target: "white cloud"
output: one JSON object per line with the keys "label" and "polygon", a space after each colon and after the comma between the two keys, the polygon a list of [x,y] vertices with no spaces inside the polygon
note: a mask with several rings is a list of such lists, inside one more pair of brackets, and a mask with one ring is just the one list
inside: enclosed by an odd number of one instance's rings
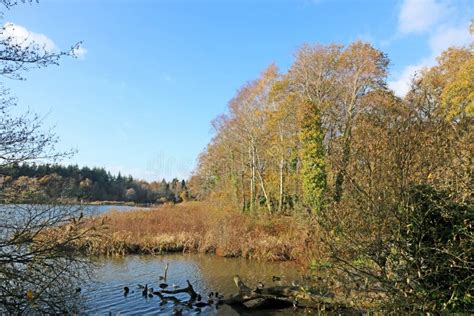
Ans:
{"label": "white cloud", "polygon": [[425,67],[430,63],[427,61],[425,61],[415,65],[410,65],[405,68],[401,73],[396,80],[388,82],[389,88],[393,90],[395,94],[401,97],[407,94],[410,88],[411,82],[424,66]]}
{"label": "white cloud", "polygon": [[6,22],[0,32],[0,39],[5,40],[11,45],[17,45],[24,49],[33,49],[39,47],[43,49],[48,52],[53,52],[58,51],[56,44],[49,38],[45,34],[35,33],[30,31],[24,27],[10,22]]}
{"label": "white cloud", "polygon": [[73,48],[72,53],[74,56],[75,57],[82,60],[84,59],[86,54],[87,54],[87,49],[82,46],[78,46],[78,47]]}
{"label": "white cloud", "polygon": [[390,88],[399,96],[404,96],[409,91],[410,85],[416,73],[419,73],[420,70],[425,67],[429,67],[435,65],[437,57],[448,48],[455,46],[457,47],[464,46],[470,43],[473,39],[468,30],[468,25],[466,24],[455,27],[441,27],[429,37],[428,42],[431,51],[429,56],[422,59],[418,63],[406,66],[403,71],[399,74],[398,78],[388,83]]}
{"label": "white cloud", "polygon": [[472,39],[469,33],[469,25],[466,24],[455,27],[448,27],[439,29],[438,32],[434,33],[429,40],[429,44],[432,51],[435,55],[437,55],[449,47],[456,46],[463,46],[469,43]]}
{"label": "white cloud", "polygon": [[[43,34],[33,32],[22,26],[11,22],[6,22],[0,30],[0,40],[2,40],[8,45],[16,45],[25,50],[34,50],[41,49],[48,53],[52,53],[59,52],[59,49],[52,39]],[[87,53],[87,49],[82,46],[74,47],[71,52],[73,56],[79,59],[84,59]]]}
{"label": "white cloud", "polygon": [[414,33],[427,33],[426,41],[429,48],[429,54],[415,63],[407,66],[396,76],[394,80],[389,82],[389,86],[398,96],[404,96],[408,91],[415,74],[419,72],[422,68],[433,66],[436,62],[436,58],[444,51],[448,48],[454,46],[458,47],[467,45],[473,41],[472,35],[469,34],[469,27],[470,11],[465,8],[458,2],[456,6],[454,1],[449,2],[442,2],[435,0],[404,0],[400,9],[398,24],[398,34],[394,37],[399,38]]}
{"label": "white cloud", "polygon": [[448,9],[445,5],[435,0],[404,0],[398,17],[398,25],[399,30],[402,34],[413,33],[421,33],[427,31],[441,19]]}

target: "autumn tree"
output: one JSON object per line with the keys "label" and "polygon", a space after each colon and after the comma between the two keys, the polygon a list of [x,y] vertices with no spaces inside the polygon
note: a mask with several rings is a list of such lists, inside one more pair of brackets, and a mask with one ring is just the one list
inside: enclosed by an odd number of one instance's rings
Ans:
{"label": "autumn tree", "polygon": [[231,206],[250,211],[266,210],[270,213],[308,209],[316,212],[310,218],[310,238],[327,248],[327,257],[313,258],[324,267],[333,267],[327,286],[339,284],[358,296],[348,298],[363,305],[377,297],[387,310],[412,311],[463,311],[472,310],[472,228],[473,137],[472,124],[473,69],[472,48],[451,48],[441,54],[434,66],[420,71],[406,97],[400,98],[386,87],[388,60],[385,54],[366,43],[360,41],[347,45],[305,45],[297,51],[294,62],[286,74],[279,74],[274,66],[269,67],[259,78],[244,85],[230,102],[228,113],[214,121],[215,136],[200,157],[199,166],[190,182],[191,190],[215,201],[224,198]]}
{"label": "autumn tree", "polygon": [[[335,45],[324,46],[320,45],[311,46],[306,44],[296,53],[296,59],[289,72],[293,90],[299,93],[300,97],[307,103],[305,107],[306,111],[302,116],[303,120],[301,123],[304,128],[304,134],[309,136],[307,144],[303,142],[302,147],[308,146],[306,153],[313,153],[308,158],[303,160],[303,168],[312,173],[313,180],[306,181],[309,195],[313,197],[320,196],[325,189],[326,183],[323,179],[326,172],[323,168],[328,168],[335,202],[340,201],[342,196],[344,179],[351,154],[352,131],[356,117],[363,107],[363,97],[371,91],[384,88],[388,61],[383,53],[373,48],[370,44],[358,41],[353,43],[346,47]],[[310,131],[311,125],[314,130]]]}
{"label": "autumn tree", "polygon": [[326,109],[337,87],[333,83],[336,66],[342,47],[338,45],[323,46],[319,45],[312,46],[305,45],[296,53],[296,59],[291,68],[288,75],[290,88],[296,95],[294,106],[298,115],[298,120],[300,143],[300,156],[302,167],[302,187],[303,199],[307,206],[311,208],[320,209],[323,204],[327,176],[326,163],[327,148],[323,143],[327,131],[331,134],[328,128],[328,122],[323,122],[322,112]]}
{"label": "autumn tree", "polygon": [[456,121],[458,122],[468,118],[472,118],[474,115],[474,54],[471,53],[469,58],[465,62],[460,65],[459,70],[455,73],[454,77],[444,88],[441,94],[441,105],[446,114],[446,119],[452,121]]}
{"label": "autumn tree", "polygon": [[274,195],[270,186],[269,174],[272,167],[272,160],[268,158],[273,154],[273,148],[270,144],[272,136],[264,127],[267,123],[273,105],[269,101],[268,95],[273,84],[279,75],[275,66],[271,65],[262,74],[260,78],[244,85],[229,103],[229,114],[218,118],[213,123],[216,133],[206,152],[200,157],[199,172],[206,183],[214,188],[214,194],[220,192],[226,200],[233,201],[241,209],[256,212],[262,204],[270,214],[274,211]]}
{"label": "autumn tree", "polygon": [[300,158],[298,153],[299,147],[298,111],[295,111],[294,107],[297,101],[297,95],[291,92],[288,77],[286,76],[279,80],[275,81],[268,96],[270,105],[267,110],[269,112],[266,124],[263,128],[270,134],[270,144],[269,159],[275,161],[271,164],[276,170],[273,171],[273,186],[277,191],[277,208],[278,212],[282,212],[286,209],[291,209],[295,202],[299,201],[299,188]]}
{"label": "autumn tree", "polygon": [[[10,182],[6,176],[0,187],[0,200],[10,205],[4,205],[0,210],[0,313],[16,314],[29,313],[73,313],[72,309],[77,296],[74,286],[80,279],[87,260],[81,258],[70,248],[75,241],[86,236],[90,230],[84,228],[80,208],[64,204],[63,198],[68,188],[58,190],[55,177],[37,179],[23,178]],[[10,96],[7,89],[2,88],[0,103],[0,172],[3,173],[5,167],[15,164],[42,159],[53,159],[64,157],[65,153],[58,153],[55,149],[56,137],[52,132],[44,129],[38,116],[28,113],[18,116],[11,110],[15,105],[15,99]],[[45,50],[41,44],[32,42],[26,46],[16,38],[8,34],[8,28],[12,26],[7,24],[0,31],[0,74],[8,78],[20,79],[27,70],[56,64],[61,57],[74,54],[72,50],[64,52],[53,52]],[[1,1],[3,5],[9,9],[17,1]]]}
{"label": "autumn tree", "polygon": [[[437,59],[438,63],[433,67],[423,69],[419,75],[414,80],[412,88],[407,95],[407,99],[415,106],[421,115],[428,120],[435,119],[445,119],[449,120],[458,116],[463,112],[469,109],[467,101],[469,98],[468,92],[469,86],[469,77],[466,72],[468,71],[470,58],[472,59],[472,52],[466,48],[458,48],[452,47],[443,52]],[[456,103],[456,97],[461,97],[463,102]]]}
{"label": "autumn tree", "polygon": [[[343,268],[353,285],[369,291],[381,285],[389,296],[389,309],[412,310],[469,310],[470,298],[468,294],[471,282],[468,277],[471,263],[468,258],[472,255],[472,249],[467,245],[472,242],[474,237],[470,230],[472,214],[468,211],[472,204],[472,154],[472,124],[466,123],[466,119],[447,119],[441,96],[445,88],[466,65],[465,54],[460,50],[450,49],[439,58],[439,64],[423,71],[410,92],[404,99],[397,98],[391,91],[372,90],[360,99],[365,109],[355,117],[353,123],[351,149],[353,156],[348,163],[345,176],[347,180],[343,199],[329,212],[323,212],[319,221],[327,230],[326,244],[330,246],[332,255],[338,266]],[[465,101],[462,97],[454,107],[458,108]]]}

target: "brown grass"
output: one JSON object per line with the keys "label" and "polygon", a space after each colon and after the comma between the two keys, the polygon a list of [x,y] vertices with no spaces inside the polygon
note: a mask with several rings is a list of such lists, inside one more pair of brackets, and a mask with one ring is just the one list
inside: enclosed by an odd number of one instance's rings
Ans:
{"label": "brown grass", "polygon": [[172,205],[165,205],[152,209],[146,209],[134,211],[113,211],[103,215],[105,226],[100,237],[88,240],[82,246],[93,254],[122,255],[133,253],[154,254],[168,252],[196,252],[209,253],[229,257],[242,257],[261,260],[299,260],[304,263],[318,251],[317,247],[314,243],[314,232],[309,229],[309,224],[295,216],[251,216],[229,211],[219,210],[202,202],[187,202],[182,204]]}

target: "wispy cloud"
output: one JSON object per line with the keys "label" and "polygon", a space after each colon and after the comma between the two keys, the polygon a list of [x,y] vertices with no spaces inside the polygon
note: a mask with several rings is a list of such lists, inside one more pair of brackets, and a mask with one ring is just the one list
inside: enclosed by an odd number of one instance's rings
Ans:
{"label": "wispy cloud", "polygon": [[[25,51],[35,51],[39,49],[47,53],[55,53],[60,51],[60,50],[53,40],[44,34],[31,31],[25,27],[11,22],[6,22],[0,30],[0,39],[7,45],[16,46]],[[84,59],[87,53],[87,49],[81,45],[74,48],[71,53],[75,57],[79,59]]]}
{"label": "wispy cloud", "polygon": [[398,29],[402,34],[413,33],[419,33],[427,31],[440,20],[447,11],[447,7],[446,5],[435,0],[405,0],[402,4],[398,18]]}
{"label": "wispy cloud", "polygon": [[452,46],[464,46],[468,44],[473,40],[469,32],[469,12],[462,12],[462,8],[455,6],[453,1],[448,5],[439,1],[431,0],[405,0],[402,5],[399,14],[398,37],[408,36],[410,33],[414,34],[427,33],[426,41],[431,53],[416,62],[404,68],[393,81],[389,82],[389,86],[398,96],[404,96],[409,91],[411,83],[414,78],[423,68],[433,66],[441,52]]}
{"label": "wispy cloud", "polygon": [[457,26],[450,26],[441,28],[435,33],[430,37],[429,42],[430,47],[433,53],[437,55],[447,48],[453,46],[463,46],[467,44],[472,41],[472,37],[469,33],[469,24],[465,23]]}

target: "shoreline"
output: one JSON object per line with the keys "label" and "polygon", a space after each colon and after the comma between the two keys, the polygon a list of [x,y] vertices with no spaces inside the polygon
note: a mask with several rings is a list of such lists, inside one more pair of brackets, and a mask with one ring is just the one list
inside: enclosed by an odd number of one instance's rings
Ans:
{"label": "shoreline", "polygon": [[293,261],[307,265],[312,255],[317,251],[319,247],[310,247],[310,230],[307,223],[295,216],[264,216],[254,217],[236,212],[218,210],[214,207],[202,202],[185,202],[180,204],[170,205],[162,205],[144,210],[122,211],[114,210],[98,215],[93,218],[104,222],[104,226],[94,238],[89,238],[78,245],[79,249],[93,255],[120,256],[131,255],[155,255],[171,253],[199,253],[216,255],[222,257],[241,257],[251,259],[269,261]]}
{"label": "shoreline", "polygon": [[[70,201],[66,201],[57,205],[81,206],[127,206],[139,208],[157,208],[161,206],[167,203],[155,204],[138,203],[132,202],[110,201],[94,201],[88,202]],[[15,202],[10,202],[8,203],[0,202],[0,205],[16,205],[29,204],[31,203]],[[46,203],[36,203],[30,205],[49,205]]]}

